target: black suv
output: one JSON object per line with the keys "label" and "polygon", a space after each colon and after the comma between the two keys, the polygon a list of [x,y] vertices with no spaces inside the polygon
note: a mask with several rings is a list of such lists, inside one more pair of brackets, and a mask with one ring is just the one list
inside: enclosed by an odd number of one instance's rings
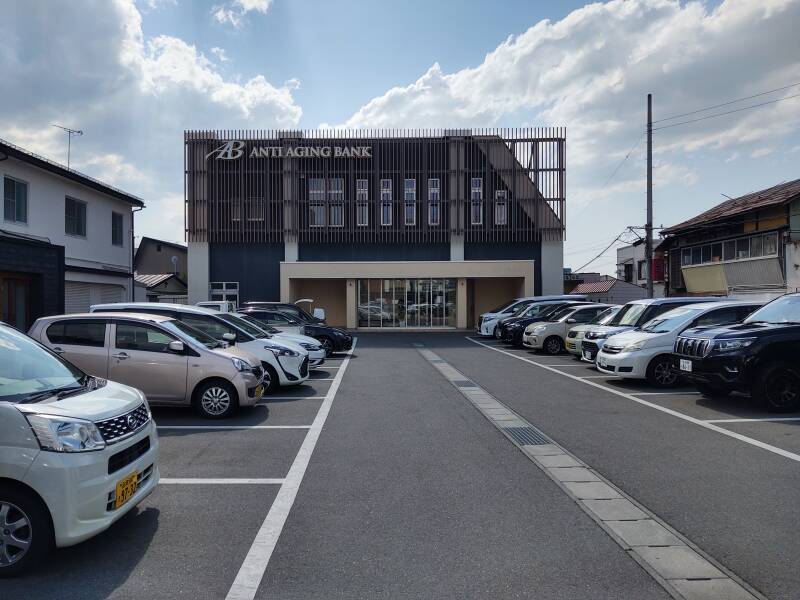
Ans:
{"label": "black suv", "polygon": [[287,314],[282,311],[261,305],[255,306],[248,305],[240,309],[238,313],[250,316],[268,325],[279,329],[283,326],[300,327],[299,333],[315,338],[325,350],[326,358],[335,352],[343,352],[348,350],[352,347],[353,339],[346,331],[326,325],[319,320],[312,317],[313,321],[309,321]]}
{"label": "black suv", "polygon": [[788,294],[774,300],[751,314],[740,324],[710,329],[692,329],[684,331],[677,339],[674,350],[680,374],[695,385],[700,392],[710,397],[724,397],[734,390],[748,392],[768,410],[775,412],[788,412],[800,409],[800,294]]}
{"label": "black suv", "polygon": [[270,301],[250,301],[242,303],[241,309],[256,309],[273,311],[277,311],[289,316],[298,321],[306,323],[313,323],[324,324],[326,319],[321,319],[313,315],[296,304]]}
{"label": "black suv", "polygon": [[522,340],[525,329],[529,324],[540,321],[546,321],[551,316],[566,306],[575,306],[589,304],[589,301],[555,300],[530,303],[517,313],[500,321],[497,326],[497,336],[501,341],[522,347]]}

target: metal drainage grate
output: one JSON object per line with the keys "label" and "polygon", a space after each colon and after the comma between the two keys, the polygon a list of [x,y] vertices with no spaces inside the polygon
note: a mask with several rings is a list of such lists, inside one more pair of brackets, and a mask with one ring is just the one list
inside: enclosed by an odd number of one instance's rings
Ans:
{"label": "metal drainage grate", "polygon": [[452,384],[458,387],[463,388],[473,388],[480,387],[475,383],[468,380],[452,380]]}
{"label": "metal drainage grate", "polygon": [[543,433],[532,427],[509,427],[501,429],[507,433],[518,443],[522,445],[543,445],[552,443],[550,439],[543,434]]}

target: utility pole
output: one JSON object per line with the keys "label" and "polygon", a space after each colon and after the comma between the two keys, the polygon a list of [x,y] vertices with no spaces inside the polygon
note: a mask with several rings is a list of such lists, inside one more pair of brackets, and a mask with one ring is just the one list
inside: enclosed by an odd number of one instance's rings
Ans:
{"label": "utility pole", "polygon": [[77,130],[66,127],[56,124],[52,124],[52,126],[59,128],[67,132],[68,136],[68,145],[67,164],[67,168],[70,169],[71,140],[73,135],[83,135],[83,130]]}
{"label": "utility pole", "polygon": [[645,255],[647,274],[646,290],[648,299],[653,297],[653,260],[652,256],[653,244],[652,234],[653,226],[653,204],[652,193],[653,189],[652,172],[652,94],[647,94],[647,203],[645,233]]}

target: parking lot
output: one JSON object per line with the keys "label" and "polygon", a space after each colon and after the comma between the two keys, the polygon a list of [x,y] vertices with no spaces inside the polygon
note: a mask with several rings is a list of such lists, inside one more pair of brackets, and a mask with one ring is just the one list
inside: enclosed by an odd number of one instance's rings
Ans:
{"label": "parking lot", "polygon": [[[282,389],[256,407],[224,422],[207,421],[187,410],[155,409],[161,443],[161,484],[148,499],[108,531],[80,545],[57,551],[46,567],[0,584],[0,596],[12,598],[345,598],[410,597],[667,598],[662,572],[649,569],[613,538],[459,392],[458,387],[481,390],[530,423],[702,553],[751,596],[717,595],[712,597],[798,598],[800,582],[795,565],[800,554],[800,537],[795,533],[800,444],[795,433],[800,416],[774,416],[753,408],[745,396],[711,401],[683,387],[664,392],[604,375],[567,355],[545,356],[461,333],[364,333],[350,355],[338,355],[313,374],[307,385]],[[678,583],[708,590],[716,576],[702,575]],[[444,367],[458,374],[451,382],[442,375]]]}

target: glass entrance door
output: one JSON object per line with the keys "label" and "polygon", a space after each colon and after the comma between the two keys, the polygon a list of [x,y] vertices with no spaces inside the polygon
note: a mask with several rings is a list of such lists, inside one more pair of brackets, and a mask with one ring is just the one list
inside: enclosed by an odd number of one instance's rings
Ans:
{"label": "glass entrance door", "polygon": [[456,327],[456,279],[419,279],[360,279],[358,285],[357,323],[360,328],[433,328]]}

